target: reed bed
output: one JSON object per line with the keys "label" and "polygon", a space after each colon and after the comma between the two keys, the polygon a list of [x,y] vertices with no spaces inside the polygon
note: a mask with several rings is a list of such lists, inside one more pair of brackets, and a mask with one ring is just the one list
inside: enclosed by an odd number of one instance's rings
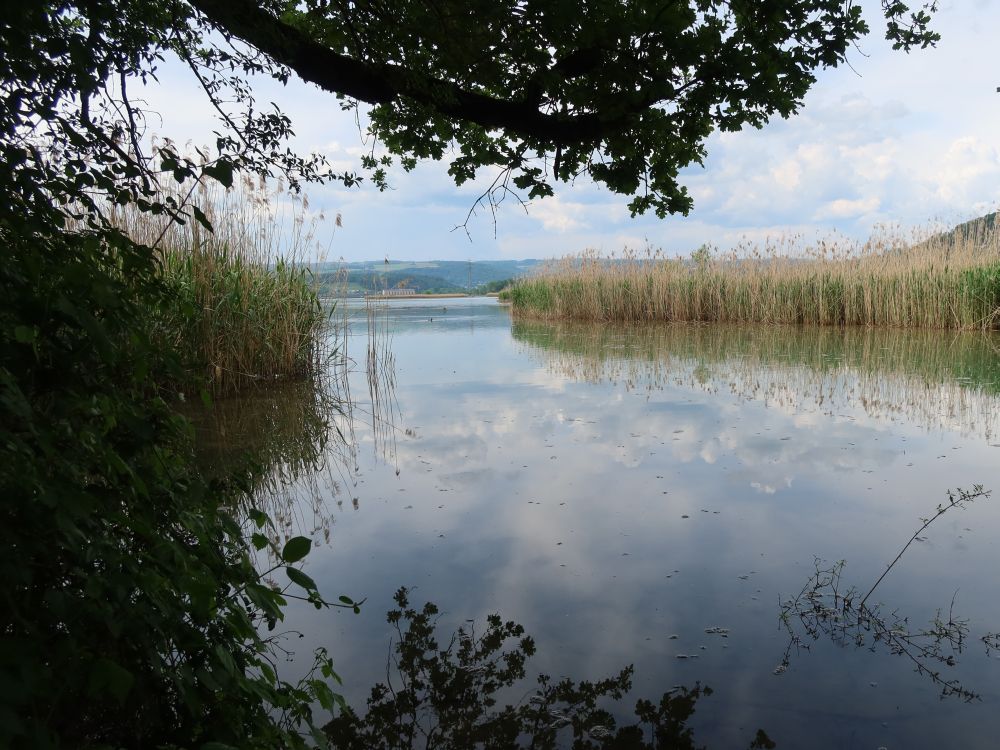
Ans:
{"label": "reed bed", "polygon": [[192,191],[163,187],[180,204],[195,205],[213,226],[211,232],[195,220],[182,224],[128,208],[116,210],[111,220],[135,240],[153,247],[159,255],[163,280],[169,288],[168,301],[150,312],[148,324],[162,344],[178,352],[190,373],[202,378],[216,394],[231,394],[263,383],[315,375],[333,340],[329,310],[321,304],[315,279],[303,258],[322,252],[314,240],[322,214],[309,218],[308,199],[246,177],[229,190],[202,184]]}
{"label": "reed bed", "polygon": [[516,282],[503,296],[512,303],[515,314],[541,318],[640,323],[655,321],[714,322],[969,329],[994,329],[1000,326],[1000,243],[993,222],[983,221],[919,241],[881,234],[860,245],[843,240],[823,242],[801,250],[794,238],[741,246],[725,255],[704,247],[687,258],[668,258],[660,251],[626,252],[608,259],[590,251],[555,263],[536,275]]}

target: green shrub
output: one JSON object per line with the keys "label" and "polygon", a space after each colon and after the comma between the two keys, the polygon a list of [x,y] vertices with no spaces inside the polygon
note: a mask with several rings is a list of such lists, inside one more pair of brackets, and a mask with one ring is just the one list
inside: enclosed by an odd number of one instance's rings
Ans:
{"label": "green shrub", "polygon": [[[112,233],[51,233],[4,212],[0,224],[5,261],[0,267],[0,533],[0,575],[4,582],[0,617],[0,746],[16,748],[97,747],[200,747],[210,742],[247,748],[302,747],[299,730],[308,725],[314,700],[331,707],[334,699],[323,677],[333,675],[329,661],[321,656],[315,667],[322,672],[295,686],[275,675],[271,643],[260,631],[282,618],[283,590],[295,582],[302,596],[322,605],[313,583],[293,566],[306,539],[284,556],[269,538],[266,516],[240,502],[241,486],[206,482],[193,467],[188,428],[159,394],[158,379],[184,377],[177,356],[135,325],[147,309],[172,301],[149,252]],[[276,563],[259,572],[255,554],[269,554]],[[264,581],[267,574],[285,582],[277,591]]]}

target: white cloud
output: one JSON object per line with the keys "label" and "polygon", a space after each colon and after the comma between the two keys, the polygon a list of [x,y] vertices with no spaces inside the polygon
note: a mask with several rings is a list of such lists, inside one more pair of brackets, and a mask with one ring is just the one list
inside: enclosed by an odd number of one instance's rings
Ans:
{"label": "white cloud", "polygon": [[799,163],[793,159],[789,159],[772,168],[770,172],[772,177],[778,185],[787,190],[797,188],[801,181],[802,173],[802,169]]}
{"label": "white cloud", "polygon": [[857,216],[870,214],[878,209],[881,200],[876,196],[869,197],[852,200],[844,199],[838,199],[821,206],[814,216],[818,219],[839,219],[852,218]]}
{"label": "white cloud", "polygon": [[528,211],[531,218],[541,223],[545,230],[561,233],[588,227],[586,219],[587,207],[581,203],[565,201],[557,195],[549,199],[535,202]]}
{"label": "white cloud", "polygon": [[974,200],[977,194],[988,192],[991,185],[995,196],[1000,192],[1000,154],[995,146],[984,142],[975,136],[964,136],[953,141],[941,157],[935,160],[933,171],[925,171],[925,178],[937,183],[936,194],[943,202],[958,203]]}

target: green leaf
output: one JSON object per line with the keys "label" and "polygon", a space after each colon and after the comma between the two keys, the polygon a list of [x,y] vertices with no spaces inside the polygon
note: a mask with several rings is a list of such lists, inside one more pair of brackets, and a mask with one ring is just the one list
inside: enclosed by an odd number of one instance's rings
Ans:
{"label": "green leaf", "polygon": [[230,653],[220,644],[213,649],[222,667],[232,676],[236,676],[237,672],[237,666]]}
{"label": "green leaf", "polygon": [[286,567],[286,572],[290,580],[305,589],[313,591],[317,590],[317,586],[313,579],[302,571],[296,568],[290,567]]}
{"label": "green leaf", "polygon": [[274,670],[270,665],[265,662],[261,662],[259,666],[261,672],[267,683],[273,686],[276,682],[277,678]]}
{"label": "green leaf", "polygon": [[233,172],[234,174],[233,164],[227,160],[221,159],[213,164],[206,165],[203,169],[203,173],[207,176],[211,177],[219,182],[228,189],[233,186]]}
{"label": "green leaf", "polygon": [[321,680],[313,680],[311,684],[316,698],[324,709],[332,712],[338,703],[338,696],[334,693],[326,683]]}
{"label": "green leaf", "polygon": [[247,513],[248,517],[253,521],[258,528],[263,528],[267,525],[273,525],[268,515],[262,511],[256,508],[250,508]]}
{"label": "green leaf", "polygon": [[34,342],[37,336],[37,329],[30,326],[22,326],[24,325],[14,327],[14,332],[15,340],[19,343],[28,344]]}
{"label": "green leaf", "polygon": [[196,673],[199,682],[205,686],[210,690],[215,691],[222,690],[223,686],[207,668],[199,668]]}
{"label": "green leaf", "polygon": [[310,721],[309,729],[310,734],[317,747],[320,750],[324,750],[330,747],[329,739],[323,731],[319,727],[313,726]]}
{"label": "green leaf", "polygon": [[197,206],[192,206],[193,215],[198,222],[206,229],[210,232],[214,232],[214,228],[209,220],[202,210]]}
{"label": "green leaf", "polygon": [[283,614],[281,608],[288,602],[277,592],[267,586],[259,584],[248,584],[244,590],[247,597],[259,608],[266,614],[276,619],[283,619]]}
{"label": "green leaf", "polygon": [[106,690],[114,696],[119,703],[123,703],[133,684],[134,680],[133,675],[117,663],[105,658],[101,658],[92,667],[89,686],[92,693],[96,693]]}
{"label": "green leaf", "polygon": [[281,556],[282,560],[287,563],[292,563],[297,562],[302,559],[309,553],[311,546],[311,541],[308,537],[299,536],[291,539],[286,543],[282,551]]}
{"label": "green leaf", "polygon": [[333,669],[332,660],[326,659],[322,662],[321,671],[324,677],[335,680],[339,684],[343,684],[342,679],[337,672]]}
{"label": "green leaf", "polygon": [[251,542],[256,550],[261,550],[268,546],[268,540],[266,536],[258,532],[256,532],[251,535]]}

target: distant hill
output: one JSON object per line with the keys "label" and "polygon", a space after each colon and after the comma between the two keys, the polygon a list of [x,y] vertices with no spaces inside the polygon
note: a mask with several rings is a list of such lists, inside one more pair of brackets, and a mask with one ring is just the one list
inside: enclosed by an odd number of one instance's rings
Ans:
{"label": "distant hill", "polygon": [[438,276],[401,270],[382,272],[370,270],[352,270],[346,268],[340,271],[321,272],[317,274],[322,293],[328,295],[346,294],[351,295],[374,293],[387,289],[411,289],[418,293],[460,293],[466,290]]}
{"label": "distant hill", "polygon": [[316,264],[312,267],[325,293],[331,294],[342,290],[346,279],[346,294],[361,294],[395,288],[409,288],[419,292],[450,293],[470,291],[493,283],[526,275],[538,268],[544,261],[532,259],[523,260],[483,261],[468,262],[464,261],[369,261],[346,263],[326,263]]}
{"label": "distant hill", "polygon": [[950,231],[940,234],[939,238],[953,243],[957,242],[985,236],[986,234],[991,233],[996,229],[997,221],[997,212],[993,212],[977,218],[976,218],[958,225]]}
{"label": "distant hill", "polygon": [[993,212],[957,225],[951,229],[940,232],[914,244],[890,251],[890,253],[904,257],[910,254],[918,254],[927,252],[948,254],[958,246],[966,246],[966,250],[981,246],[985,250],[996,245],[998,238],[996,232],[998,228],[997,213]]}

